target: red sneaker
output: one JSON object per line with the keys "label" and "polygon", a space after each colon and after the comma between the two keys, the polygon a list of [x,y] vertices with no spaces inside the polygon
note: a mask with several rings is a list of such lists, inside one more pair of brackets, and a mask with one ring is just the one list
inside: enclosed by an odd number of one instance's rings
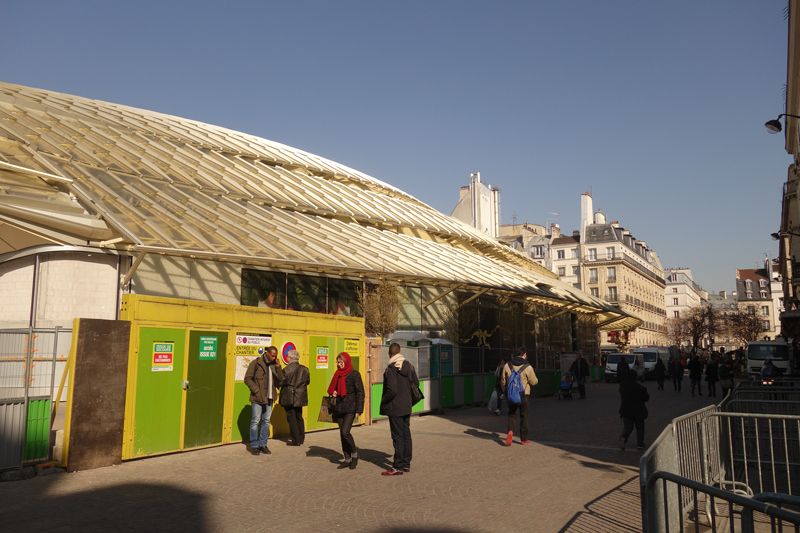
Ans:
{"label": "red sneaker", "polygon": [[507,435],[506,441],[506,446],[511,446],[512,442],[513,435],[513,431],[509,431]]}
{"label": "red sneaker", "polygon": [[405,473],[410,473],[410,467],[408,468],[404,468],[403,471]]}
{"label": "red sneaker", "polygon": [[381,475],[391,476],[398,475],[403,475],[403,471],[401,470],[391,469],[381,473]]}
{"label": "red sneaker", "polygon": [[531,441],[527,440],[521,442],[522,445],[530,445],[531,443]]}

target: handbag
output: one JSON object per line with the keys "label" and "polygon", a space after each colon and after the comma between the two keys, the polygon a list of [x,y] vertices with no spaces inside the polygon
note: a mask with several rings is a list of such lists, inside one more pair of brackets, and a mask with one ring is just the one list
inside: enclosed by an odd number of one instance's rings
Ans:
{"label": "handbag", "polygon": [[334,409],[336,397],[323,397],[321,404],[320,412],[317,420],[318,422],[335,423],[335,416]]}
{"label": "handbag", "polygon": [[287,385],[282,387],[280,392],[279,399],[279,405],[286,407],[294,407],[295,391],[295,387],[291,385]]}
{"label": "handbag", "polygon": [[418,386],[414,386],[410,376],[409,377],[409,382],[411,390],[412,403],[412,407],[424,399],[424,395]]}

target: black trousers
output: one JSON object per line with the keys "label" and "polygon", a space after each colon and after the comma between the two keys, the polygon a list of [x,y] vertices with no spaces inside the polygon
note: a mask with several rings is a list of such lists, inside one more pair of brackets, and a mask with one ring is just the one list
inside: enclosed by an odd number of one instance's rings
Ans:
{"label": "black trousers", "polygon": [[284,407],[286,414],[287,420],[290,430],[291,439],[296,443],[303,443],[305,435],[305,426],[302,414],[303,407]]}
{"label": "black trousers", "polygon": [[673,380],[673,384],[675,388],[675,391],[681,391],[682,379],[682,377],[673,377],[672,380]]}
{"label": "black trousers", "polygon": [[356,452],[357,450],[354,439],[351,434],[351,430],[355,417],[355,413],[345,413],[337,416],[337,421],[339,426],[342,448],[345,458],[350,458],[352,454]]}
{"label": "black trousers", "polygon": [[712,381],[708,381],[707,384],[710,396],[716,396],[716,382]]}
{"label": "black trousers", "polygon": [[528,403],[529,397],[524,395],[520,404],[508,402],[508,431],[515,431],[517,423],[517,412],[519,412],[520,424],[520,437],[523,442],[528,440]]}
{"label": "black trousers", "polygon": [[393,468],[400,470],[410,468],[410,463],[412,459],[412,441],[410,429],[410,414],[403,416],[390,416],[389,418],[391,435],[394,449]]}

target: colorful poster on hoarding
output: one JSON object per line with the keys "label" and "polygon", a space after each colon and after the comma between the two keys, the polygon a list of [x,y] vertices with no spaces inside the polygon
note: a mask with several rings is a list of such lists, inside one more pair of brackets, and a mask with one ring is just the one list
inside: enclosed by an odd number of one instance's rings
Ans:
{"label": "colorful poster on hoarding", "polygon": [[285,365],[289,364],[288,353],[291,350],[297,350],[296,345],[292,342],[287,342],[283,344],[280,352],[283,363]]}
{"label": "colorful poster on hoarding", "polygon": [[199,337],[199,358],[201,361],[208,360],[216,360],[217,358],[218,337],[204,336]]}
{"label": "colorful poster on hoarding", "polygon": [[153,361],[151,371],[173,371],[174,342],[153,342]]}
{"label": "colorful poster on hoarding", "polygon": [[328,361],[329,351],[328,347],[317,347],[316,362],[316,369],[328,369]]}
{"label": "colorful poster on hoarding", "polygon": [[255,334],[237,333],[235,343],[235,356],[236,360],[235,375],[235,381],[243,381],[245,375],[248,367],[251,361],[264,354],[266,350],[272,343],[272,335]]}

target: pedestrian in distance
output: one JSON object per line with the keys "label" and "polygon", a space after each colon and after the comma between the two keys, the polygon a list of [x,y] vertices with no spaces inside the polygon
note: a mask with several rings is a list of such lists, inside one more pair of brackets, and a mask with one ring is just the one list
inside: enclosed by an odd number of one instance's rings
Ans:
{"label": "pedestrian in distance", "polygon": [[718,373],[723,399],[725,398],[734,386],[733,375],[733,362],[727,357],[719,368]]}
{"label": "pedestrian in distance", "polygon": [[503,394],[501,382],[503,369],[506,363],[505,357],[504,359],[502,356],[494,373],[495,379],[495,390],[497,393],[497,404],[494,413],[499,416],[501,411],[501,405]]}
{"label": "pedestrian in distance", "polygon": [[295,350],[290,350],[287,355],[289,362],[283,370],[284,375],[279,398],[279,403],[284,409],[290,430],[291,439],[286,445],[299,446],[304,443],[305,431],[305,424],[303,418],[303,407],[308,405],[307,388],[310,382],[310,373],[308,368],[299,363],[299,353]]}
{"label": "pedestrian in distance", "polygon": [[570,367],[569,372],[571,372],[576,379],[579,395],[579,399],[586,399],[585,386],[585,381],[590,375],[590,369],[588,364],[580,352],[577,352],[575,360]]}
{"label": "pedestrian in distance", "polygon": [[645,425],[645,420],[648,416],[648,412],[645,404],[649,399],[649,394],[646,387],[636,382],[638,376],[635,370],[629,370],[619,387],[619,391],[621,399],[621,405],[619,411],[620,416],[623,422],[623,429],[619,439],[619,446],[623,451],[631,433],[636,429],[637,437],[637,441],[636,448],[641,449],[647,448],[644,441]]}
{"label": "pedestrian in distance", "polygon": [[625,378],[630,367],[626,359],[626,355],[622,355],[619,362],[617,366],[617,382],[622,382]]}
{"label": "pedestrian in distance", "polygon": [[662,359],[658,358],[654,368],[656,379],[658,386],[658,390],[664,390],[664,383],[666,372],[666,368]]}
{"label": "pedestrian in distance", "polygon": [[696,387],[699,395],[702,396],[702,391],[701,382],[703,369],[703,365],[698,355],[695,355],[687,365],[691,387],[691,395],[694,396]]}
{"label": "pedestrian in distance", "polygon": [[337,369],[328,387],[328,394],[336,398],[334,410],[339,428],[344,460],[339,468],[346,468],[355,469],[358,462],[357,448],[351,430],[355,417],[363,414],[365,397],[363,382],[359,371],[353,368],[350,355],[346,352],[342,352],[337,355]]}
{"label": "pedestrian in distance", "polygon": [[684,374],[684,367],[681,363],[679,359],[675,357],[671,357],[669,363],[668,368],[673,384],[675,392],[681,392],[682,388],[682,381]]}
{"label": "pedestrian in distance", "polygon": [[392,467],[381,475],[399,475],[410,472],[410,463],[412,459],[412,440],[410,428],[410,417],[413,405],[411,387],[419,387],[419,380],[412,364],[404,359],[398,343],[392,343],[389,348],[389,362],[383,376],[383,393],[381,399],[380,414],[389,417],[390,429],[394,451]]}
{"label": "pedestrian in distance", "polygon": [[253,360],[249,365],[244,378],[244,382],[250,390],[251,413],[250,436],[250,451],[251,455],[270,454],[268,443],[270,420],[274,404],[278,397],[277,387],[284,381],[285,377],[277,357],[278,351],[276,347],[270,346],[261,356]]}
{"label": "pedestrian in distance", "polygon": [[718,371],[718,365],[716,357],[712,357],[708,363],[707,363],[705,372],[706,376],[705,379],[709,391],[708,396],[711,397],[716,397],[716,384],[719,380]]}
{"label": "pedestrian in distance", "polygon": [[529,397],[532,387],[538,383],[538,379],[532,367],[528,362],[526,348],[519,347],[514,358],[504,368],[502,376],[502,385],[508,406],[508,431],[506,439],[506,446],[511,446],[512,441],[517,422],[517,414],[519,411],[521,445],[531,444],[528,438],[528,419]]}

